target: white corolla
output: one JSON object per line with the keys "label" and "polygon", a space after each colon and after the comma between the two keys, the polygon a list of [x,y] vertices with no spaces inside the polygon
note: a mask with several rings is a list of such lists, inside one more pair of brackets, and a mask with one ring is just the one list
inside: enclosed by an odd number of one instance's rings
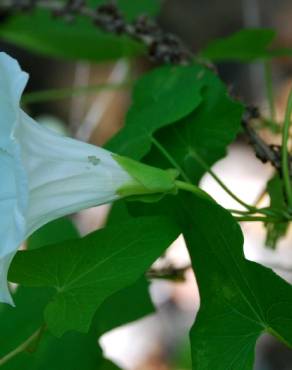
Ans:
{"label": "white corolla", "polygon": [[7,284],[7,274],[10,263],[21,243],[33,232],[45,224],[59,217],[93,206],[114,201],[122,196],[152,194],[176,191],[173,173],[152,168],[130,160],[116,156],[104,149],[72,139],[60,136],[39,125],[20,108],[20,99],[29,76],[19,68],[19,63],[4,53],[0,53],[0,301],[13,304]]}

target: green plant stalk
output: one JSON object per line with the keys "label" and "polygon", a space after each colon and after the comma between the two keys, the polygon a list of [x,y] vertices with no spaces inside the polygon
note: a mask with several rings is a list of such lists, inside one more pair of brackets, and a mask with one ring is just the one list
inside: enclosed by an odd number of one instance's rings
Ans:
{"label": "green plant stalk", "polygon": [[280,219],[270,217],[254,216],[232,216],[239,222],[254,222],[275,223],[279,223],[284,222]]}
{"label": "green plant stalk", "polygon": [[[242,216],[232,215],[236,220],[240,222],[265,222],[278,223],[283,222],[283,217],[278,217],[271,212],[264,213],[269,210],[262,209],[257,209],[254,211],[246,211],[228,210],[229,212],[234,213],[240,214]],[[177,180],[175,183],[178,189],[190,192],[196,195],[204,198],[208,200],[214,201],[211,196],[199,188],[191,184],[180,181]],[[261,216],[253,216],[254,212],[255,213],[269,214],[265,217]]]}
{"label": "green plant stalk", "polygon": [[291,220],[291,216],[290,216],[284,212],[280,212],[274,209],[270,208],[255,208],[254,210],[246,211],[237,210],[233,209],[229,209],[229,212],[240,215],[249,215],[260,214],[276,218],[280,218],[282,221],[286,221]]}
{"label": "green plant stalk", "polygon": [[[198,162],[217,182],[228,194],[240,204],[247,208],[247,211],[229,210],[232,213],[248,217],[252,215],[257,213],[271,217],[281,222],[283,218],[279,218],[278,215],[273,212],[273,210],[266,208],[258,208],[247,204],[237,197],[221,180],[209,167],[203,160],[203,159],[194,152],[192,154]],[[186,191],[191,192],[196,195],[213,200],[211,196],[200,189],[198,187],[191,184],[191,181],[178,164],[175,160],[162,145],[154,137],[150,137],[152,142],[165,157],[179,172],[186,182],[180,181],[176,181],[176,184],[179,189]],[[263,221],[267,222],[266,217]],[[253,216],[253,221],[255,220]]]}
{"label": "green plant stalk", "polygon": [[[256,211],[257,209],[256,208],[249,205],[244,202],[233,193],[219,178],[210,168],[203,160],[202,158],[197,155],[198,154],[193,151],[192,152],[192,157],[211,175],[215,180],[225,191],[227,193],[236,201],[247,209]],[[154,137],[150,137],[152,142],[168,160],[180,173],[181,175],[187,183],[191,184],[191,181],[180,166],[179,166],[175,160],[162,145],[162,144],[157,141]]]}
{"label": "green plant stalk", "polygon": [[240,204],[248,210],[253,210],[253,211],[257,210],[256,208],[250,205],[249,205],[243,201],[227,187],[223,181],[215,174],[204,160],[194,151],[193,152],[192,150],[191,155],[197,162],[199,164],[209,173],[212,177],[221,187],[226,193],[238,203]]}
{"label": "green plant stalk", "polygon": [[288,99],[286,110],[283,130],[282,139],[281,163],[282,167],[282,176],[284,184],[284,189],[287,199],[289,211],[292,211],[292,191],[290,175],[289,162],[289,149],[288,151],[289,131],[291,122],[292,104],[292,88],[291,90]]}
{"label": "green plant stalk", "polygon": [[99,92],[109,90],[109,91],[122,89],[127,88],[133,83],[130,81],[126,81],[119,84],[102,84],[87,86],[83,86],[67,88],[55,89],[51,89],[33,92],[27,93],[22,97],[22,104],[35,104],[50,101],[60,100],[76,96],[81,96],[85,94],[95,94]]}
{"label": "green plant stalk", "polygon": [[272,69],[271,62],[267,59],[264,63],[264,70],[265,80],[267,95],[267,99],[269,106],[270,114],[270,118],[272,122],[276,122],[275,106],[274,95],[272,77]]}
{"label": "green plant stalk", "polygon": [[44,332],[44,325],[37,330],[28,338],[22,343],[17,347],[0,359],[0,367],[4,365],[12,359],[21,353],[27,351],[30,347],[35,341],[39,342],[40,338]]}

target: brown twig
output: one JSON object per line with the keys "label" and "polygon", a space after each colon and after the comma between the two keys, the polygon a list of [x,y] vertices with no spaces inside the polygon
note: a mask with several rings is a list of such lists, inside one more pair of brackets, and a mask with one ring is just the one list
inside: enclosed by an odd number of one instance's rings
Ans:
{"label": "brown twig", "polygon": [[[281,146],[279,145],[268,144],[260,137],[252,126],[252,121],[255,119],[261,119],[260,114],[257,108],[253,107],[247,107],[242,120],[242,125],[248,138],[250,143],[253,147],[256,155],[263,163],[267,163],[267,162],[271,163],[278,172],[280,176],[282,175],[281,162]],[[292,177],[292,156],[290,156],[290,174]]]}
{"label": "brown twig", "polygon": [[176,267],[171,265],[169,266],[158,269],[154,268],[149,270],[146,274],[147,278],[152,279],[162,279],[176,281],[182,282],[185,281],[185,274],[190,268],[191,270],[191,265],[187,265],[182,267]]}

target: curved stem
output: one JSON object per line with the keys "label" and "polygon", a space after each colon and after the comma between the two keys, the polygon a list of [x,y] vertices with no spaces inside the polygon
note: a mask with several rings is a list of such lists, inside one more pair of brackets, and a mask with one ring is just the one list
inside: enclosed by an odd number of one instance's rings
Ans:
{"label": "curved stem", "polygon": [[291,121],[292,105],[292,88],[291,90],[288,99],[286,111],[283,131],[282,138],[282,150],[281,155],[282,163],[282,173],[284,184],[284,188],[287,199],[288,205],[290,210],[292,210],[292,190],[290,177],[289,158],[288,144],[289,138],[289,130]]}
{"label": "curved stem", "polygon": [[[251,214],[256,213],[260,213],[267,214],[264,212],[269,210],[261,209],[256,209],[249,212],[250,211],[246,211],[228,210],[231,212],[239,214],[242,214],[242,216],[232,216],[239,222],[248,222],[246,221],[253,222],[257,221],[264,222],[280,223],[284,221],[283,220],[282,217],[278,217],[271,212],[268,213],[267,216],[254,216]],[[205,192],[196,186],[191,184],[180,181],[176,181],[177,188],[183,190],[190,192],[200,197],[210,200],[214,201],[213,200],[210,195]]]}
{"label": "curved stem", "polygon": [[270,208],[256,208],[246,211],[237,210],[233,209],[229,209],[229,212],[240,215],[250,215],[259,214],[274,218],[280,219],[283,221],[287,221],[291,219],[291,216],[290,216],[284,212],[278,211],[274,209]]}
{"label": "curved stem", "polygon": [[243,201],[227,187],[223,181],[214,173],[208,165],[196,152],[192,151],[191,155],[213,178],[221,187],[224,191],[238,203],[245,207],[246,209],[251,210],[256,210],[256,208],[250,205],[249,205]]}
{"label": "curved stem", "polygon": [[36,331],[28,338],[22,343],[17,347],[0,359],[0,366],[2,366],[8,362],[13,358],[19,354],[27,350],[30,346],[30,345],[39,340],[44,331],[44,326],[42,326]]}
{"label": "curved stem", "polygon": [[235,220],[236,220],[239,222],[261,222],[268,223],[266,222],[275,223],[280,223],[283,221],[280,219],[268,217],[258,216],[239,216],[241,217],[234,216]]}

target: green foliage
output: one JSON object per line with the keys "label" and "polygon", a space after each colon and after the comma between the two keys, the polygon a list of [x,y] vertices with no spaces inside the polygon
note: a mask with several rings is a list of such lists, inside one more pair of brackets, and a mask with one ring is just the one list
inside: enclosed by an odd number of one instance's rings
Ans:
{"label": "green foliage", "polygon": [[153,133],[159,129],[179,120],[191,113],[201,102],[201,92],[205,84],[204,79],[205,68],[197,65],[179,67],[169,66],[158,68],[143,76],[136,84],[133,94],[133,104],[127,116],[125,127],[108,143],[107,148],[122,155],[136,159],[140,159],[149,151],[152,144],[152,139]]}
{"label": "green foliage", "polygon": [[178,230],[174,224],[162,218],[141,219],[130,220],[117,226],[112,226],[96,232],[80,240],[71,241],[30,251],[18,252],[11,267],[9,277],[11,281],[19,283],[25,286],[40,287],[51,287],[55,289],[55,295],[45,309],[45,319],[49,328],[56,336],[60,336],[69,330],[77,330],[83,332],[88,330],[93,316],[96,310],[104,300],[117,291],[134,283],[178,236]]}
{"label": "green foliage", "polygon": [[246,260],[243,254],[243,237],[239,226],[227,211],[214,203],[198,197],[180,195],[171,203],[163,201],[158,204],[145,207],[131,206],[131,210],[138,218],[142,215],[167,214],[175,219],[180,226],[187,244],[200,292],[201,302],[200,309],[191,332],[192,368],[196,370],[222,369],[249,370],[253,369],[254,354],[256,342],[263,332],[268,332],[288,345],[292,345],[291,322],[292,287],[270,270],[255,263]]}
{"label": "green foliage", "polygon": [[[56,17],[52,17],[48,12],[40,10],[32,14],[22,15],[24,14],[14,15],[0,25],[0,38],[35,52],[53,57],[69,59],[87,60],[97,62],[115,59],[128,56],[129,57],[139,54],[145,50],[140,45],[124,36],[118,36],[105,33],[101,31],[88,20],[80,17],[70,23]],[[120,0],[120,4],[121,8],[130,20],[142,13],[156,14],[159,10],[159,2],[155,0],[145,0],[137,2],[126,0]],[[103,1],[92,0],[91,5],[97,5],[102,3]]]}
{"label": "green foliage", "polygon": [[[44,370],[56,369],[115,370],[116,366],[103,358],[101,349],[97,343],[99,337],[108,331],[154,312],[145,273],[180,233],[184,235],[200,289],[201,307],[191,333],[192,367],[197,370],[252,370],[256,341],[263,332],[270,333],[288,345],[292,346],[292,288],[271,271],[245,259],[243,253],[243,237],[239,226],[229,213],[214,202],[203,198],[195,186],[214,163],[225,156],[228,148],[239,132],[243,110],[243,105],[228,95],[226,87],[215,73],[202,65],[192,64],[186,66],[167,66],[156,68],[140,78],[134,88],[132,105],[127,115],[125,127],[108,143],[107,148],[119,154],[113,157],[133,178],[133,182],[117,191],[120,196],[138,195],[129,199],[156,202],[149,204],[119,202],[114,205],[106,227],[81,239],[69,219],[58,220],[37,231],[28,241],[28,250],[18,252],[10,268],[9,280],[22,285],[14,294],[17,310],[0,305],[0,358],[20,345],[45,322],[47,329],[43,332],[40,342],[36,341],[5,365],[3,369]],[[0,25],[0,38],[27,49],[53,57],[99,62],[124,56],[130,57],[143,52],[143,47],[123,36],[110,35],[100,31],[86,19],[79,17],[70,25],[62,19],[52,18],[47,12],[38,10],[29,15],[13,15]],[[251,62],[291,54],[292,50],[270,48],[276,32],[266,29],[247,29],[211,43],[200,53],[201,57],[217,62],[224,61]],[[159,0],[119,0],[119,7],[130,21],[142,13],[157,14],[159,10]],[[281,179],[276,175],[267,185],[273,210],[284,213],[286,206]],[[274,247],[287,230],[288,222],[267,223],[267,245]],[[90,0],[89,6],[100,5],[103,0]],[[149,195],[141,197],[139,191],[149,189]],[[160,192],[174,194],[162,199]],[[182,194],[182,190],[193,191],[192,195]],[[178,173],[186,182],[175,180]],[[131,159],[143,161],[153,167],[136,162]],[[176,170],[163,171],[157,167]]]}
{"label": "green foliage", "polygon": [[[98,336],[100,336],[109,331],[130,322],[135,321],[143,317],[156,312],[148,292],[149,284],[147,280],[143,277],[134,284],[114,294],[104,301],[104,303],[98,308],[92,325]],[[131,297],[134,299],[129,299]]]}
{"label": "green foliage", "polygon": [[292,299],[292,287],[268,269],[246,260],[243,255],[243,238],[240,228],[228,213],[217,205],[198,198],[182,200],[183,215],[181,223],[184,229],[184,234],[192,260],[200,291],[201,301],[201,307],[191,334],[193,369],[200,370],[218,369],[251,370],[253,365],[254,349],[257,338],[264,332],[269,332],[287,344],[292,345],[291,315]]}
{"label": "green foliage", "polygon": [[148,153],[152,147],[152,151],[146,159],[153,165],[158,165],[164,168],[168,168],[173,165],[166,156],[161,155],[160,149],[153,145],[153,136],[160,143],[191,180],[197,182],[206,170],[198,160],[200,157],[209,166],[225,156],[227,147],[235,138],[240,129],[242,110],[241,104],[227,96],[226,88],[217,76],[212,72],[199,65],[194,65],[189,67],[163,67],[151,72],[139,80],[134,91],[134,102],[127,117],[125,128],[110,141],[108,148],[118,153],[140,159]]}
{"label": "green foliage", "polygon": [[40,327],[43,321],[43,311],[50,298],[51,292],[45,289],[29,289],[21,287],[14,296],[14,299],[17,309],[0,303],[0,328],[1,332],[0,345],[0,356],[1,358],[16,347],[23,342],[34,332]]}
{"label": "green foliage", "polygon": [[194,65],[187,67],[162,67],[144,76],[138,81],[133,94],[133,104],[127,116],[125,128],[118,133],[109,143],[107,147],[113,151],[139,160],[148,153],[152,147],[152,159],[151,164],[167,168],[174,165],[169,159],[161,156],[160,149],[153,145],[153,137],[165,148],[170,155],[192,181],[197,181],[206,170],[198,162],[198,156],[204,160],[207,165],[211,165],[226,154],[226,148],[235,138],[240,129],[240,124],[242,112],[242,106],[227,95],[225,86],[212,72],[199,65]]}
{"label": "green foliage", "polygon": [[[282,182],[279,176],[277,174],[267,183],[267,191],[270,197],[270,206],[274,209],[280,211],[285,210],[286,204],[284,196]],[[275,248],[277,243],[281,237],[285,236],[289,225],[288,222],[283,222],[279,223],[267,223],[266,225],[267,231],[266,244],[268,247]]]}
{"label": "green foliage", "polygon": [[[73,370],[82,368],[86,370],[119,370],[116,366],[103,358],[101,350],[97,343],[98,337],[117,327],[138,319],[155,311],[148,292],[148,282],[142,277],[133,285],[110,296],[99,306],[88,334],[83,334],[75,332],[66,333],[61,339],[57,339],[48,332],[44,331],[39,341],[31,344],[28,350],[19,354],[2,367],[6,370],[20,368],[24,370],[51,369],[61,370],[69,368]],[[14,298],[17,309],[4,305],[0,305],[0,327],[2,340],[0,340],[0,359],[4,356],[25,341],[39,328],[43,321],[43,311],[54,293],[52,290],[22,287],[16,291]],[[29,248],[33,249],[63,241],[67,239],[76,238],[78,234],[72,223],[67,219],[60,219],[45,226],[34,234],[29,240]],[[128,297],[135,297],[135,302],[130,301]]]}
{"label": "green foliage", "polygon": [[[95,315],[92,326],[97,337],[117,327],[129,322],[137,320],[142,317],[150,314],[155,311],[148,290],[149,283],[144,276],[132,285],[122,290],[117,292],[106,299],[98,309]],[[28,250],[39,248],[48,245],[53,245],[64,241],[78,238],[79,234],[71,221],[66,218],[61,218],[46,225],[37,231],[29,238],[28,245]],[[115,225],[122,222],[130,217],[127,209],[122,202],[117,202],[114,207],[116,212],[111,212],[111,216],[112,224]],[[31,299],[38,299],[38,306],[42,301],[42,295],[38,298],[38,289],[34,288],[31,292],[26,293],[26,296],[31,295]],[[127,297],[136,297],[134,305]],[[33,304],[29,297],[25,299],[28,304]],[[45,302],[48,303],[48,294],[44,294],[46,298]],[[120,207],[121,207],[123,214],[121,214]],[[17,302],[17,308],[19,303]]]}
{"label": "green foliage", "polygon": [[[62,370],[67,369],[78,370],[81,368],[87,370],[118,370],[118,367],[103,358],[102,352],[97,343],[97,330],[94,325],[88,334],[72,333],[65,334],[61,339],[57,339],[48,332],[44,331],[38,341],[32,342],[26,351],[19,354],[10,361],[3,365],[3,369],[8,370],[22,369],[23,370]],[[42,322],[43,310],[51,295],[46,290],[36,289],[20,288],[15,295],[15,300],[17,309],[2,305],[0,311],[0,325],[1,335],[0,356],[1,358],[26,340],[32,333],[36,331]],[[105,329],[112,328],[112,320],[110,320],[102,313],[107,310],[109,304],[118,303],[124,295],[120,292],[118,297],[110,300],[100,307],[101,314],[100,319],[106,321],[101,323]],[[129,321],[123,321],[122,315],[131,322],[132,317],[126,307],[124,307],[128,313],[128,318],[117,312],[116,313],[115,323],[119,317],[121,324]],[[136,312],[134,318],[137,318],[139,314]],[[126,293],[132,293],[130,289]],[[95,320],[98,321],[98,313]],[[142,287],[141,282],[138,287]],[[107,326],[105,322],[109,322]]]}
{"label": "green foliage", "polygon": [[69,219],[65,218],[61,218],[50,223],[38,230],[29,238],[28,243],[28,249],[36,249],[43,246],[62,242],[71,239],[75,239],[79,237],[78,232],[73,224]]}
{"label": "green foliage", "polygon": [[278,56],[292,55],[292,49],[279,49],[271,48],[271,44],[276,35],[275,31],[270,29],[243,29],[227,37],[212,41],[210,43],[200,54],[203,57],[216,62],[225,61],[251,62],[257,60],[263,60],[272,58]]}
{"label": "green foliage", "polygon": [[[292,303],[288,298],[291,293],[290,286],[269,270],[244,259],[242,245],[243,241],[240,229],[230,215],[219,206],[195,197],[187,197],[179,196],[180,200],[170,198],[152,205],[131,204],[130,211],[137,217],[164,214],[170,216],[180,224],[191,255],[202,298],[202,305],[196,322],[192,331],[191,341],[193,361],[193,369],[251,369],[253,365],[254,347],[259,336],[265,331],[270,333],[287,343],[292,343],[292,339],[286,324],[292,318],[288,308]],[[201,93],[201,101],[197,108],[183,118],[158,131],[153,130],[152,134],[169,155],[192,181],[198,181],[209,166],[225,155],[227,145],[233,141],[240,128],[242,106],[228,97],[225,87],[212,72],[207,71],[204,81],[204,89]],[[127,141],[126,134],[115,148],[116,151],[127,146],[128,155],[141,156],[150,164],[167,168],[170,162],[153,145],[151,151],[145,156],[150,147],[137,151],[137,146],[133,145],[129,139],[139,136],[141,126],[146,124],[149,104],[140,102],[140,107],[143,111],[143,119],[137,119]],[[162,115],[166,109],[162,102],[156,109],[156,116]],[[221,355],[218,362],[218,351]],[[275,295],[269,293],[275,290]],[[206,166],[202,165],[201,158]]]}
{"label": "green foliage", "polygon": [[[243,110],[242,105],[228,96],[226,88],[219,78],[210,71],[205,71],[203,79],[204,89],[201,96],[202,102],[194,111],[182,119],[170,126],[157,132],[156,137],[157,141],[163,146],[172,158],[174,158],[185,175],[192,182],[197,183],[202,176],[206,172],[206,168],[210,167],[217,161],[225,156],[228,145],[234,141],[241,127],[241,118]],[[170,164],[166,156],[162,156],[157,148],[153,147],[151,152],[147,159],[151,163],[155,163],[164,168],[168,168]]]}

